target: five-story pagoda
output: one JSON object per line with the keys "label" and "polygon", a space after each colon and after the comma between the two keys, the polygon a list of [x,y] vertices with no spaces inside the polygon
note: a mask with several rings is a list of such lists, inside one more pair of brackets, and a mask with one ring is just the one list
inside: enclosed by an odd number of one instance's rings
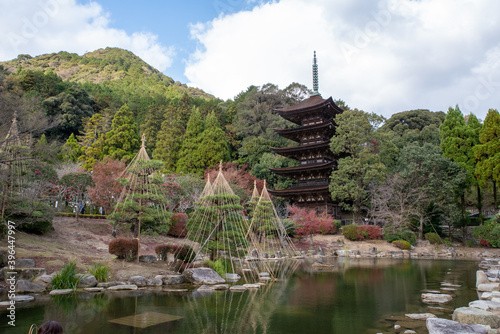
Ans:
{"label": "five-story pagoda", "polygon": [[299,143],[298,147],[272,148],[275,153],[299,161],[299,166],[286,168],[270,168],[273,173],[297,180],[290,188],[282,190],[268,190],[272,195],[291,199],[297,206],[315,209],[319,212],[326,212],[336,218],[340,218],[340,208],[331,198],[329,187],[329,178],[332,171],[336,166],[336,158],[330,150],[330,140],[335,132],[334,116],[343,112],[333,101],[331,97],[324,100],[318,92],[318,76],[316,56],[314,51],[313,72],[313,93],[311,97],[293,106],[273,110],[282,117],[298,125],[298,127],[286,129],[275,129],[274,131],[281,136]]}

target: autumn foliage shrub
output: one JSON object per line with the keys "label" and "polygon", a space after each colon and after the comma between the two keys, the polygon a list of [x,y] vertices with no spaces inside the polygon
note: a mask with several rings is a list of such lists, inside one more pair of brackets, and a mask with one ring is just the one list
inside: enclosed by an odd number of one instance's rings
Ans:
{"label": "autumn foliage shrub", "polygon": [[411,248],[411,244],[408,242],[404,240],[396,240],[392,242],[392,244],[400,249],[405,250],[409,250]]}
{"label": "autumn foliage shrub", "polygon": [[295,230],[295,234],[300,237],[315,234],[336,234],[337,228],[334,224],[333,218],[325,213],[319,214],[314,210],[310,210],[303,208],[299,208],[295,206],[291,206],[289,210],[290,214],[290,218],[296,226]]}
{"label": "autumn foliage shrub", "polygon": [[354,241],[369,240],[380,239],[382,236],[382,230],[379,226],[375,225],[347,225],[342,228],[342,232],[345,237],[350,240]]}
{"label": "autumn foliage shrub", "polygon": [[188,216],[184,213],[176,213],[172,215],[171,220],[171,227],[169,231],[168,230],[168,235],[175,237],[185,237],[187,234],[187,226]]}
{"label": "autumn foliage shrub", "polygon": [[138,253],[138,240],[136,239],[118,238],[113,240],[109,243],[109,247],[108,249],[110,254],[116,255],[120,259],[131,258],[135,258]]}

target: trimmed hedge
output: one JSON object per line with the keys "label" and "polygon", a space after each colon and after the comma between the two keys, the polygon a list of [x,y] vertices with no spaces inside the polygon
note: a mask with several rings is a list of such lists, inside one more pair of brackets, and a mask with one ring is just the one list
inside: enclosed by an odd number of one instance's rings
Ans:
{"label": "trimmed hedge", "polygon": [[184,247],[179,245],[173,244],[162,244],[155,247],[155,252],[158,256],[160,260],[166,261],[167,259],[167,254],[170,253],[175,253]]}
{"label": "trimmed hedge", "polygon": [[404,250],[408,250],[411,249],[411,244],[408,242],[404,240],[396,240],[392,242],[392,244],[400,249]]}
{"label": "trimmed hedge", "polygon": [[112,240],[109,244],[109,253],[115,255],[120,259],[133,259],[137,257],[138,251],[138,240],[136,239],[119,238]]}
{"label": "trimmed hedge", "polygon": [[[78,217],[81,218],[102,219],[107,219],[107,215],[93,214],[79,214]],[[59,216],[76,217],[76,214],[71,212],[59,212],[55,214]]]}
{"label": "trimmed hedge", "polygon": [[384,238],[387,242],[391,243],[396,240],[403,240],[408,242],[412,245],[416,245],[417,239],[415,233],[409,230],[403,230],[405,231],[391,232],[387,232],[384,234]]}
{"label": "trimmed hedge", "polygon": [[348,239],[352,241],[356,241],[369,240],[380,239],[382,236],[382,230],[379,226],[375,225],[347,225],[342,228],[342,232],[344,236]]}

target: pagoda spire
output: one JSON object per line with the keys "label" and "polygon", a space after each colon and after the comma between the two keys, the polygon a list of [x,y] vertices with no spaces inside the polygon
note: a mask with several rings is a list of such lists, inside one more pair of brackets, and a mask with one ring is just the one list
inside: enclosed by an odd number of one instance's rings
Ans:
{"label": "pagoda spire", "polygon": [[318,70],[318,68],[316,55],[316,51],[314,51],[313,66],[312,65],[313,73],[313,92],[311,96],[320,95],[319,92]]}

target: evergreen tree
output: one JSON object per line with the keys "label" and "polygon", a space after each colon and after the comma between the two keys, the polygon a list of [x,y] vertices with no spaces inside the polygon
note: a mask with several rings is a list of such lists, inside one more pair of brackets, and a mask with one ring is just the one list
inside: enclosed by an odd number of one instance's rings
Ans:
{"label": "evergreen tree", "polygon": [[157,141],[155,150],[152,152],[155,159],[163,161],[166,171],[175,171],[175,168],[179,155],[185,130],[182,125],[181,121],[176,117],[174,107],[169,107],[166,111],[165,120],[161,123],[161,128],[157,135]]}
{"label": "evergreen tree", "polygon": [[204,158],[200,156],[199,148],[201,143],[201,137],[204,127],[204,123],[197,109],[195,110],[189,119],[181,148],[179,152],[179,159],[177,162],[176,168],[178,172],[187,172],[201,174],[204,170],[201,162]]}
{"label": "evergreen tree", "polygon": [[475,185],[477,192],[477,207],[480,215],[482,215],[482,193],[480,184],[475,169],[477,165],[477,160],[474,153],[474,147],[480,143],[479,139],[479,135],[482,129],[482,125],[474,114],[470,114],[467,118],[466,141],[467,146],[473,148],[468,152],[469,158],[469,169],[471,165],[475,168],[471,171],[474,177],[473,185]]}
{"label": "evergreen tree", "polygon": [[230,158],[229,149],[225,136],[224,131],[220,128],[219,123],[214,113],[210,113],[205,122],[205,128],[200,139],[200,145],[198,149],[200,158],[202,157],[201,165],[203,169],[217,165],[221,161],[227,162]]}
{"label": "evergreen tree", "polygon": [[77,162],[82,153],[82,149],[77,140],[74,134],[72,133],[68,138],[63,146],[62,151],[63,155],[63,159],[68,161]]}
{"label": "evergreen tree", "polygon": [[500,115],[498,111],[490,108],[484,121],[483,127],[480,132],[479,139],[480,143],[474,147],[474,153],[475,157],[478,161],[476,171],[480,186],[485,186],[489,180],[492,182],[494,199],[494,205],[496,210],[498,208],[497,193],[497,184],[500,180]]}
{"label": "evergreen tree", "polygon": [[122,160],[129,161],[133,158],[140,146],[140,139],[136,129],[137,128],[131,111],[125,103],[115,115],[112,122],[111,129],[106,135],[105,142],[105,155],[110,157],[115,160]]}
{"label": "evergreen tree", "polygon": [[144,122],[141,126],[141,133],[144,133],[146,137],[146,141],[148,142],[148,151],[152,152],[156,149],[158,135],[161,129],[162,124],[165,119],[166,111],[164,105],[153,104],[148,107],[148,110]]}
{"label": "evergreen tree", "polygon": [[83,168],[86,170],[92,170],[93,166],[104,156],[104,140],[107,128],[107,126],[101,114],[94,114],[84,125],[84,133],[82,136],[78,136],[79,143],[82,147],[82,155],[77,159],[83,162]]}

